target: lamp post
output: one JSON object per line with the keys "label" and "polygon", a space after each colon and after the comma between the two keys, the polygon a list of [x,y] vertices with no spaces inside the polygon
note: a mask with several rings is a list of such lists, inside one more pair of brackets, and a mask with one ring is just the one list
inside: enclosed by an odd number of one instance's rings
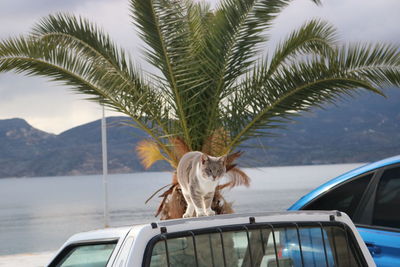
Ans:
{"label": "lamp post", "polygon": [[108,203],[108,185],[107,181],[108,169],[107,148],[107,136],[106,127],[105,108],[103,104],[102,106],[102,113],[101,128],[102,150],[102,157],[103,175],[103,179],[104,201],[104,226],[106,229],[109,225]]}

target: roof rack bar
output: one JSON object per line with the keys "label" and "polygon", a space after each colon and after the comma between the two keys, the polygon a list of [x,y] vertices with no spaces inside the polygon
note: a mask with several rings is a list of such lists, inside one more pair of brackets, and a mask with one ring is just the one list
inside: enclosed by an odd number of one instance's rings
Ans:
{"label": "roof rack bar", "polygon": [[279,267],[279,262],[277,248],[276,244],[275,233],[274,228],[272,224],[268,223],[267,226],[268,224],[271,229],[273,240],[274,245],[275,257],[277,265],[277,267]]}
{"label": "roof rack bar", "polygon": [[243,228],[245,229],[248,243],[248,248],[249,252],[250,262],[251,266],[254,267],[252,252],[251,248],[251,244],[250,240],[249,233],[247,226],[244,225]]}
{"label": "roof rack bar", "polygon": [[221,243],[223,257],[224,267],[227,267],[226,260],[225,249],[223,239],[223,233],[221,228],[217,228],[218,232],[219,230]]}
{"label": "roof rack bar", "polygon": [[260,230],[260,238],[262,246],[263,254],[264,256],[266,252],[265,247],[263,235],[262,230],[262,228],[258,229]]}
{"label": "roof rack bar", "polygon": [[166,254],[167,262],[167,266],[170,267],[170,262],[169,253],[168,249],[167,238],[165,234],[161,234],[161,239],[165,240],[164,241]]}
{"label": "roof rack bar", "polygon": [[188,232],[192,235],[193,246],[194,254],[196,263],[196,267],[199,267],[198,259],[197,250],[195,236],[195,234],[191,231]]}
{"label": "roof rack bar", "polygon": [[211,256],[212,266],[215,267],[214,257],[213,248],[211,237],[211,234],[208,234],[209,242]]}
{"label": "roof rack bar", "polygon": [[320,228],[323,245],[325,258],[326,266],[327,267],[329,267],[329,265],[327,253],[326,244],[325,240],[324,233],[323,225],[319,222],[318,223]]}
{"label": "roof rack bar", "polygon": [[300,255],[301,255],[301,259],[302,267],[305,267],[304,262],[304,258],[303,254],[301,241],[299,227],[297,223],[294,223],[294,224],[296,228],[297,235],[299,247]]}

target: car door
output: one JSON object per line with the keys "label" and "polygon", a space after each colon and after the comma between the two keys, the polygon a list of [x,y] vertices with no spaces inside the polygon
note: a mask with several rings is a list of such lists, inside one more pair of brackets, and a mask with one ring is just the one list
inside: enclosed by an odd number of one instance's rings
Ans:
{"label": "car door", "polygon": [[306,204],[302,209],[307,210],[339,210],[347,213],[355,223],[360,233],[368,247],[378,267],[395,266],[400,266],[400,204],[399,200],[400,196],[400,166],[394,166],[392,165],[357,176],[338,185]]}
{"label": "car door", "polygon": [[371,187],[369,196],[366,197],[364,202],[356,215],[356,224],[360,234],[367,245],[378,267],[400,266],[400,166],[396,166],[389,166],[380,170],[375,182],[375,186]]}

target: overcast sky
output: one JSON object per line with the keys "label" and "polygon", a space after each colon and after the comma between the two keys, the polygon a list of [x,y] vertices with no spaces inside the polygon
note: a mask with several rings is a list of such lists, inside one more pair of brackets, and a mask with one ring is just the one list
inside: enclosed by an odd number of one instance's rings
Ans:
{"label": "overcast sky", "polygon": [[[15,118],[23,118],[36,128],[53,133],[59,133],[72,127],[100,118],[101,112],[99,105],[83,100],[85,96],[73,94],[69,89],[50,83],[41,78],[23,76],[20,74],[6,73],[0,75],[0,119]],[[398,13],[400,9],[400,0],[323,0],[323,7],[317,7],[308,0],[293,0],[292,4],[286,9],[276,21],[276,25],[272,33],[274,43],[287,34],[289,30],[301,25],[307,19],[318,17],[333,23],[337,28],[343,42],[376,41],[390,42],[400,44],[400,17]],[[147,69],[138,50],[142,44],[138,38],[130,21],[128,7],[128,0],[0,0],[0,39],[22,34],[29,32],[32,25],[46,15],[57,12],[68,12],[85,16],[104,28],[111,35],[115,41],[132,53],[135,60]],[[214,4],[219,0],[208,0]],[[106,115],[116,115],[109,111]]]}

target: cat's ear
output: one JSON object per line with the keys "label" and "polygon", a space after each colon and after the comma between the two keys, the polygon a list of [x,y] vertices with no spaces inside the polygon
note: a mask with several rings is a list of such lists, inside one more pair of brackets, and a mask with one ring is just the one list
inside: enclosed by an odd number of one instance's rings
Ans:
{"label": "cat's ear", "polygon": [[201,160],[202,164],[206,164],[204,163],[208,160],[208,156],[207,155],[203,153],[201,157]]}
{"label": "cat's ear", "polygon": [[223,163],[223,165],[226,165],[227,161],[227,155],[223,155],[225,156],[220,157],[219,161]]}

